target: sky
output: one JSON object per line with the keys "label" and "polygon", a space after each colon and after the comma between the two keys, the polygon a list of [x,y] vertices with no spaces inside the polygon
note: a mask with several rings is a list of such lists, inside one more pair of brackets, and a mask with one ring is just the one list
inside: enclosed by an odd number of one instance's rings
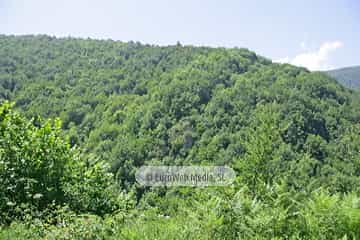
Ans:
{"label": "sky", "polygon": [[178,42],[184,45],[223,47],[244,47],[277,62],[288,63],[306,67],[311,70],[324,70],[356,65],[360,65],[360,0],[303,0],[299,1],[281,0],[180,0],[46,0],[0,0],[0,34],[14,35],[33,34],[44,34],[60,37],[73,37],[120,40],[125,41],[138,41],[144,43],[163,45],[172,45]]}

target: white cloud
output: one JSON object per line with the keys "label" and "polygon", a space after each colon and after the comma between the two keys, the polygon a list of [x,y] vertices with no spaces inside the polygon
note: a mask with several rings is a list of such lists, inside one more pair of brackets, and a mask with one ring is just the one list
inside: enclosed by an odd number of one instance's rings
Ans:
{"label": "white cloud", "polygon": [[301,49],[304,50],[308,49],[307,48],[307,45],[305,41],[301,42],[300,46],[301,44]]}
{"label": "white cloud", "polygon": [[278,59],[273,62],[282,63],[282,64],[285,63],[290,63],[291,61],[292,60],[288,57],[283,57],[285,58]]}
{"label": "white cloud", "polygon": [[276,60],[275,61],[275,62],[282,63],[288,63],[299,66],[305,67],[312,71],[317,70],[326,70],[330,68],[329,63],[330,54],[337,49],[341,48],[343,45],[343,43],[339,41],[335,41],[333,42],[327,42],[323,43],[317,51],[308,51],[300,54],[291,59],[291,58],[287,57]]}

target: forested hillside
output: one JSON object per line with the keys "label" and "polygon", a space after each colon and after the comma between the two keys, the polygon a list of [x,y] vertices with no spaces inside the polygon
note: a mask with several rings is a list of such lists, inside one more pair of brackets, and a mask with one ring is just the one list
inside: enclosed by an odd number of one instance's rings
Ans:
{"label": "forested hillside", "polygon": [[360,88],[360,66],[355,66],[357,67],[350,67],[332,70],[325,72],[329,75],[333,77],[339,81],[339,82],[345,86],[350,88],[359,90]]}
{"label": "forested hillside", "polygon": [[[7,239],[267,239],[360,239],[360,93],[347,89],[325,74],[313,72],[286,64],[277,64],[246,49],[197,47],[177,45],[164,47],[128,42],[65,38],[59,39],[47,36],[0,36],[0,162],[0,238]],[[188,187],[157,188],[141,187],[135,181],[134,172],[143,165],[228,165],[236,171],[236,181],[229,187],[194,188]]]}

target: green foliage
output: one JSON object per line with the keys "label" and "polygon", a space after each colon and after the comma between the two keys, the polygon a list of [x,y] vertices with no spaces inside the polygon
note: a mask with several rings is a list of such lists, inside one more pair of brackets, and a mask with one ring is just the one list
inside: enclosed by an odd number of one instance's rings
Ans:
{"label": "green foliage", "polygon": [[[45,36],[0,36],[0,100],[10,100],[16,103],[13,111],[7,102],[0,107],[0,223],[13,223],[9,226],[1,225],[0,238],[9,239],[233,239],[359,239],[360,147],[360,97],[357,92],[346,89],[324,74],[285,64],[276,64],[246,49],[232,49],[185,46],[181,45],[162,47],[130,42],[87,40],[68,38],[61,39]],[[134,173],[141,165],[228,165],[236,170],[237,178],[234,184],[226,188],[193,189],[189,188],[142,188],[135,183]],[[58,117],[62,120],[41,120]]]}
{"label": "green foliage", "polygon": [[0,195],[0,215],[2,223],[8,222],[17,217],[24,217],[25,211],[43,211],[53,204],[58,205],[68,204],[75,211],[96,213],[100,215],[116,210],[120,207],[117,192],[113,187],[112,176],[104,167],[103,163],[99,162],[95,164],[87,163],[81,159],[78,151],[70,146],[61,134],[61,124],[59,120],[40,122],[35,124],[34,120],[27,120],[12,110],[9,103],[5,103],[0,106],[0,180],[1,184]]}
{"label": "green foliage", "polygon": [[38,127],[34,126],[33,122],[23,118],[18,114],[12,111],[9,104],[5,103],[0,108],[0,145],[1,161],[0,165],[1,199],[1,216],[6,218],[8,213],[10,218],[15,214],[16,208],[21,207],[22,204],[34,204],[40,209],[45,207],[54,201],[57,203],[63,202],[64,196],[61,185],[61,181],[69,175],[65,166],[71,161],[72,153],[69,146],[64,142],[60,136],[60,123],[58,120],[52,121],[46,121],[42,126]]}

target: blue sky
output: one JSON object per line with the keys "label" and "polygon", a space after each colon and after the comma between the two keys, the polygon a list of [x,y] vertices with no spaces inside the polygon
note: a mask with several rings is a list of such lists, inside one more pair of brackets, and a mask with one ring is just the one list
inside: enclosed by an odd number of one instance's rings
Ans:
{"label": "blue sky", "polygon": [[130,40],[162,45],[175,44],[178,40],[183,44],[232,47],[245,47],[271,59],[281,62],[286,62],[307,67],[312,70],[321,70],[354,65],[360,65],[360,0],[303,0],[299,1],[261,0],[244,1],[236,0],[123,0],[0,0],[0,34],[46,34],[58,36],[88,37],[102,39],[110,38],[115,40],[130,41]]}

